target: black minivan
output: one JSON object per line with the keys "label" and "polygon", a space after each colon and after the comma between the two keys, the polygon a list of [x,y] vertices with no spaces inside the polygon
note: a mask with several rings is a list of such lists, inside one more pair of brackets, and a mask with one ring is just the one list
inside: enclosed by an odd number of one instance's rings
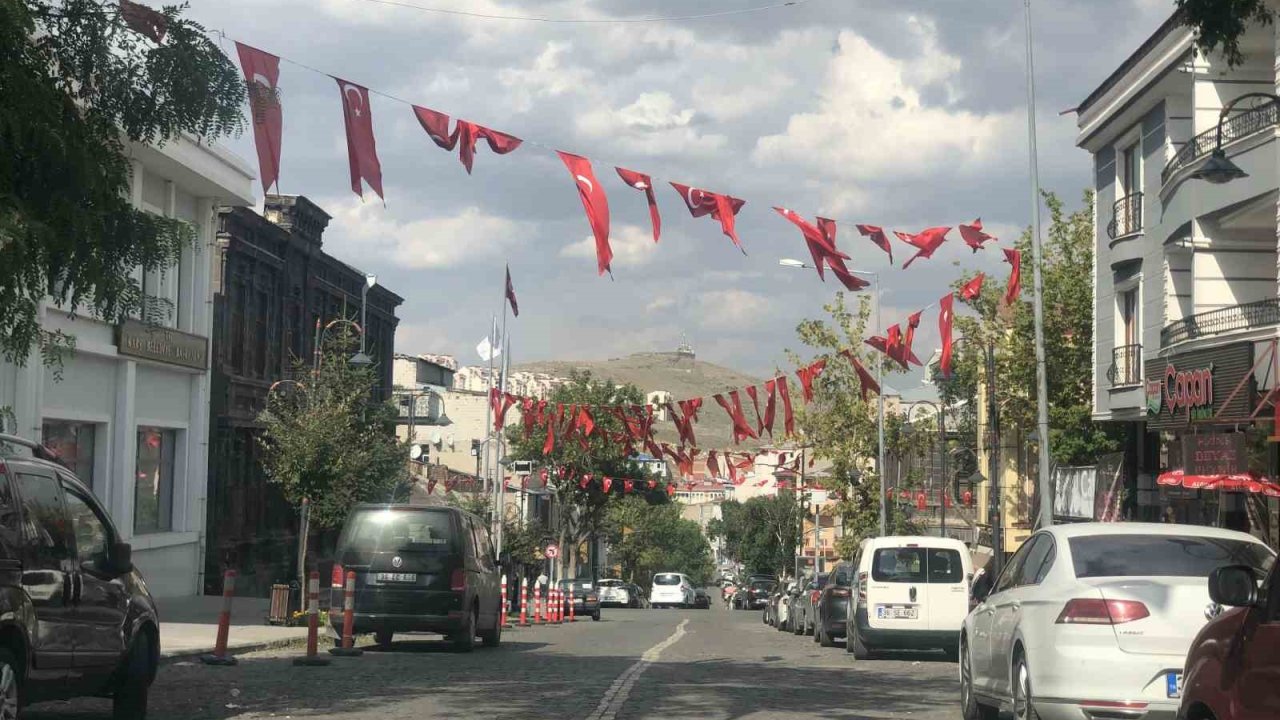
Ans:
{"label": "black minivan", "polygon": [[355,572],[354,633],[373,633],[379,645],[387,645],[395,632],[431,632],[444,634],[460,652],[473,650],[477,635],[487,647],[499,646],[502,628],[499,561],[494,552],[487,526],[482,519],[455,507],[400,504],[362,504],[353,509],[340,533],[333,571],[330,622],[340,636],[346,572]]}
{"label": "black minivan", "polygon": [[146,716],[148,691],[156,672],[160,648],[159,625],[154,601],[131,560],[131,546],[122,542],[110,519],[92,493],[43,446],[19,437],[0,433],[0,718],[16,717],[20,704],[95,695],[112,697],[116,720],[140,720]]}

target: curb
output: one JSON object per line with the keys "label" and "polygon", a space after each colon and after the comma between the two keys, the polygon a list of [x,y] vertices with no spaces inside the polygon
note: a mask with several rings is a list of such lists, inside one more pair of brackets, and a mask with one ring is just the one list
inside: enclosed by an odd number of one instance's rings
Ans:
{"label": "curb", "polygon": [[[228,655],[236,655],[264,650],[283,648],[296,644],[304,644],[306,640],[305,636],[298,638],[287,638],[275,640],[229,646],[227,650]],[[177,651],[172,653],[161,652],[159,663],[163,665],[185,660],[196,659],[203,655],[213,652],[213,647],[199,648]]]}

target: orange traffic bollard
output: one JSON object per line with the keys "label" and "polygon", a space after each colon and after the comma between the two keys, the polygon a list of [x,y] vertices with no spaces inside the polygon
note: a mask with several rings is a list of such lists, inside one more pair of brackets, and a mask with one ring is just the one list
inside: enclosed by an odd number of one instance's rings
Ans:
{"label": "orange traffic bollard", "polygon": [[201,656],[201,660],[204,664],[224,666],[228,666],[238,664],[234,657],[227,655],[227,648],[232,601],[237,573],[234,569],[229,569],[224,573],[223,605],[219,617],[214,653]]}
{"label": "orange traffic bollard", "polygon": [[318,610],[319,576],[318,572],[312,571],[308,579],[307,596],[308,630],[306,656],[294,658],[293,664],[307,666],[321,666],[330,664],[329,658],[318,656]]}
{"label": "orange traffic bollard", "polygon": [[563,617],[563,596],[562,591],[558,588],[553,590],[555,601],[552,614],[552,622],[557,625],[561,624]]}
{"label": "orange traffic bollard", "polygon": [[520,595],[520,605],[519,626],[524,627],[529,627],[527,612],[528,597],[527,578],[522,579]]}
{"label": "orange traffic bollard", "polygon": [[572,590],[568,592],[569,623],[576,622],[576,611],[575,607],[576,603]]}
{"label": "orange traffic bollard", "polygon": [[545,623],[545,615],[541,595],[541,585],[535,582],[534,593],[534,623],[540,625]]}
{"label": "orange traffic bollard", "polygon": [[354,571],[347,571],[345,579],[343,627],[341,642],[341,647],[331,648],[329,652],[333,655],[338,656],[351,657],[363,655],[363,650],[354,647],[354,611],[356,575]]}
{"label": "orange traffic bollard", "polygon": [[507,586],[507,578],[504,573],[501,580],[501,625],[504,630],[513,627],[509,621],[509,612]]}

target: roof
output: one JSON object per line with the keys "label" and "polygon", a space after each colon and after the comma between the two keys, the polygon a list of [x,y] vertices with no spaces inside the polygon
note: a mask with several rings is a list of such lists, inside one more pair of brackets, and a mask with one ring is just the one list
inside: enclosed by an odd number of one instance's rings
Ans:
{"label": "roof", "polygon": [[1136,535],[1193,536],[1248,541],[1263,543],[1259,539],[1247,533],[1215,527],[1180,524],[1123,522],[1114,523],[1090,522],[1088,523],[1071,523],[1055,525],[1046,530],[1056,537],[1065,538],[1110,535]]}
{"label": "roof", "polygon": [[1181,13],[1175,10],[1167,20],[1114,71],[1074,109],[1081,114],[1099,100],[1104,94],[1117,85],[1124,76],[1138,64],[1140,60],[1168,35],[1178,28],[1182,26]]}

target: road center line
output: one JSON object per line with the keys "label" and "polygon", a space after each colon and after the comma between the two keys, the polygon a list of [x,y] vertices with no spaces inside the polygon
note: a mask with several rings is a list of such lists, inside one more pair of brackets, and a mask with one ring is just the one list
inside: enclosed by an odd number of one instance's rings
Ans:
{"label": "road center line", "polygon": [[613,720],[629,696],[631,689],[648,666],[657,661],[663,651],[678,641],[685,635],[688,618],[681,621],[672,635],[643,653],[641,659],[628,668],[609,686],[596,709],[585,720]]}

